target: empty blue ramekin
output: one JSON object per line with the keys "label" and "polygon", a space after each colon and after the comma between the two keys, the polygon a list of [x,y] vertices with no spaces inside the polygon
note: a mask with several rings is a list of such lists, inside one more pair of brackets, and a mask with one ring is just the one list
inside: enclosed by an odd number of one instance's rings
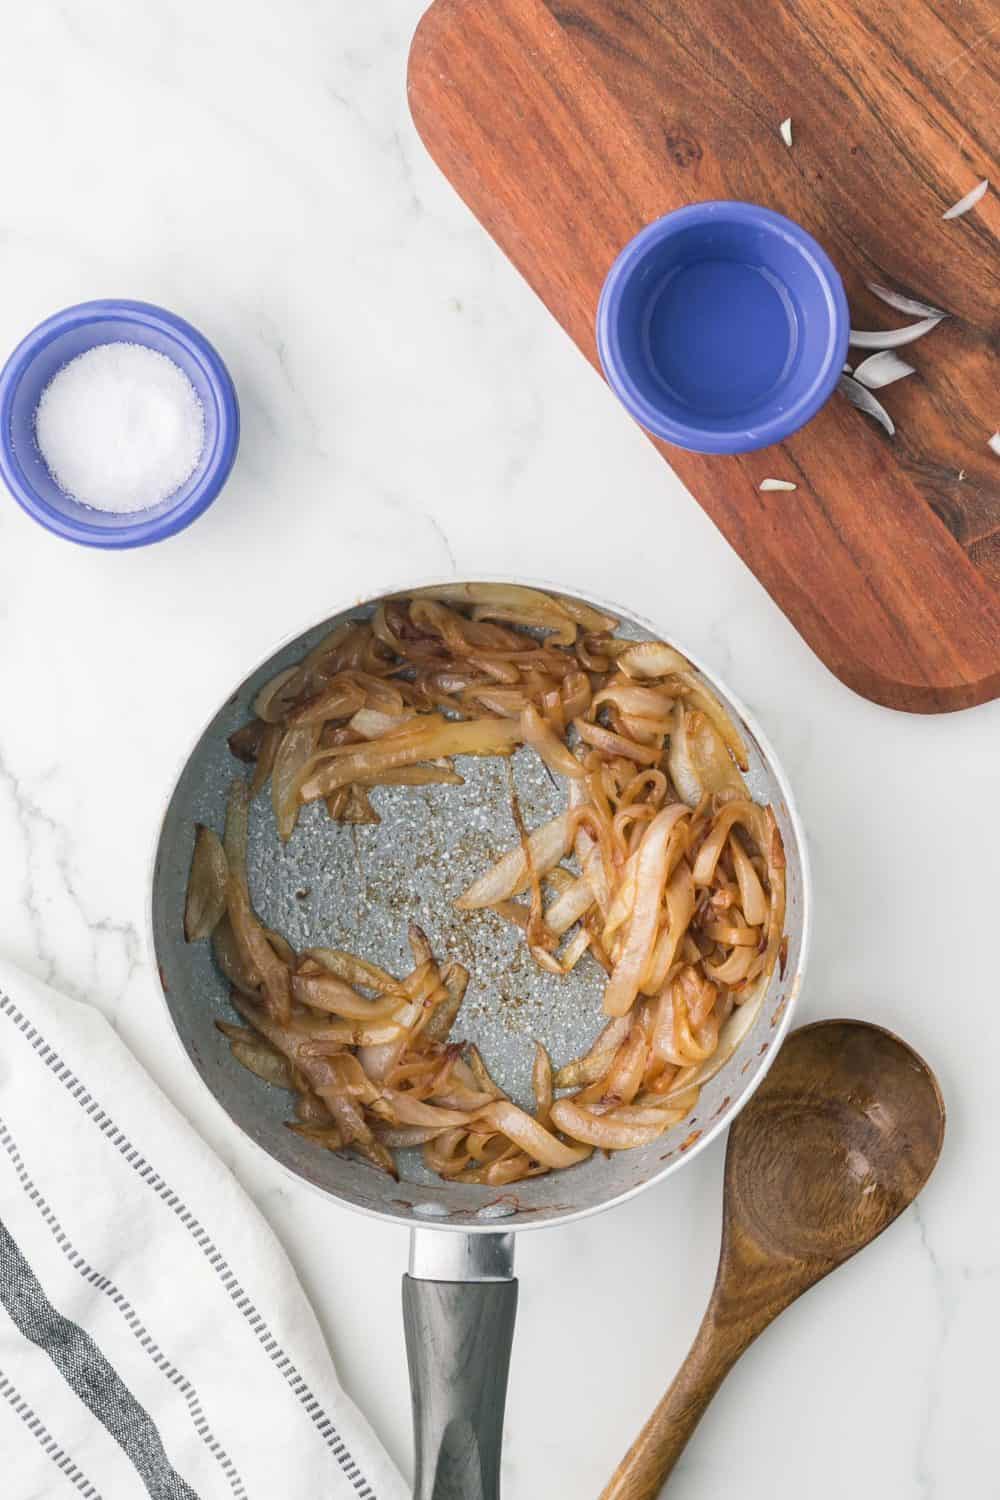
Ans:
{"label": "empty blue ramekin", "polygon": [[597,315],[597,345],[607,380],[629,412],[650,432],[683,449],[714,454],[746,452],[780,442],[811,419],[835,389],[847,352],[850,316],[841,279],[826,253],[800,226],[776,212],[745,202],[711,201],[680,209],[647,226],[619,254],[604,283]]}
{"label": "empty blue ramekin", "polygon": [[[35,328],[15,350],[0,373],[0,472],[15,499],[35,520],[59,536],[86,545],[107,548],[130,548],[159,541],[184,529],[213,502],[227,479],[237,454],[240,424],[238,402],[232,379],[214,347],[189,323],[162,308],[136,301],[99,300],[73,306],[57,313]],[[42,392],[61,367],[94,346],[120,341],[144,345],[169,357],[188,376],[204,408],[205,440],[198,466],[185,484],[157,506],[127,515],[103,512],[79,504],[59,490],[44,462],[36,444],[34,418]]]}

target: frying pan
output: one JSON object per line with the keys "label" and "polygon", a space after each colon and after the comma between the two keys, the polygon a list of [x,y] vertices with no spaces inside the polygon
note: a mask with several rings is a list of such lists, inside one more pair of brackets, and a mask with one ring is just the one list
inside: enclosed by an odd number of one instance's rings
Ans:
{"label": "frying pan", "polygon": [[[755,799],[773,804],[787,857],[787,961],[759,997],[734,1012],[720,1038],[721,1068],[708,1080],[690,1114],[649,1146],[611,1154],[597,1153],[578,1167],[525,1181],[506,1191],[444,1182],[426,1171],[419,1152],[401,1153],[399,1183],[354,1157],[327,1152],[285,1129],[289,1098],[241,1068],[213,1023],[216,1017],[235,1018],[207,943],[184,944],[182,918],[196,822],[222,829],[228,785],[240,769],[229,753],[226,737],[252,715],[251,704],[262,683],[300,658],[343,620],[366,618],[381,599],[350,604],[281,648],[246,678],[202,733],[173,790],[160,832],[152,882],[152,937],[167,1007],[190,1062],[236,1125],[291,1173],[348,1207],[411,1227],[410,1273],[403,1278],[403,1312],[412,1390],[416,1457],[415,1500],[496,1500],[504,1404],[517,1298],[513,1267],[515,1232],[571,1220],[623,1201],[687,1164],[729,1124],[763,1079],[790,1022],[802,981],[810,930],[810,886],[805,842],[789,786],[765,737],[724,686],[695,662],[742,729],[750,750],[749,787]],[[532,963],[514,927],[488,912],[456,914],[452,903],[469,882],[516,841],[506,766],[496,759],[462,759],[465,786],[379,787],[373,797],[382,821],[375,826],[332,825],[321,803],[306,808],[291,842],[281,845],[266,796],[252,808],[248,870],[254,903],[266,925],[284,933],[296,948],[322,943],[353,950],[398,973],[407,968],[406,931],[411,919],[423,926],[437,956],[461,960],[473,975],[455,1033],[478,1044],[497,1081],[516,1101],[531,1107],[530,1076],[535,1039],[546,1043],[557,1067],[586,1049],[602,1024],[602,973],[588,956],[564,979],[544,973]],[[521,749],[513,759],[513,774],[527,823],[533,826],[559,812],[565,796],[533,752]],[[623,636],[670,641],[669,633],[598,600],[580,601],[619,616]]]}

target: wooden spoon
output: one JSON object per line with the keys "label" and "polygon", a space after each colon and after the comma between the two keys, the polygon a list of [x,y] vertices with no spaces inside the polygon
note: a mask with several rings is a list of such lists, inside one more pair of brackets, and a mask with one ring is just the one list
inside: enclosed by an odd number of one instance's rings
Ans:
{"label": "wooden spoon", "polygon": [[944,1134],[945,1110],[936,1078],[919,1056],[900,1039],[876,1026],[856,1021],[827,1021],[805,1027],[790,1034],[766,1079],[731,1128],[726,1159],[722,1243],[717,1277],[706,1315],[683,1366],[604,1490],[600,1500],[654,1500],[728,1371],[764,1328],[806,1290],[872,1241],[916,1198],[937,1162]]}

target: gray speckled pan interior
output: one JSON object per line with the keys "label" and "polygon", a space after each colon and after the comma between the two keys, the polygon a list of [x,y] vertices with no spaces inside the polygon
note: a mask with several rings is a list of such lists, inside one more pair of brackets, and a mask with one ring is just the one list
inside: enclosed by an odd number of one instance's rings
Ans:
{"label": "gray speckled pan interior", "polygon": [[[774,804],[788,859],[788,959],[783,979],[775,972],[764,996],[735,1013],[729,1026],[749,1027],[720,1071],[706,1083],[690,1116],[648,1147],[607,1156],[503,1190],[446,1184],[425,1171],[419,1151],[401,1153],[398,1184],[352,1156],[329,1153],[284,1129],[292,1097],[263,1083],[238,1065],[213,1023],[217,1016],[237,1020],[208,943],[184,944],[182,917],[196,821],[221,830],[230,779],[246,771],[229,754],[226,737],[249,718],[256,690],[278,670],[295,663],[343,618],[363,618],[372,611],[368,603],[332,616],[275,654],[244,682],[207,727],[181,774],[167,810],[155,861],[152,897],[153,939],[167,1006],[193,1065],[236,1124],[296,1175],[358,1208],[408,1222],[487,1228],[502,1218],[505,1229],[549,1222],[618,1200],[677,1167],[729,1121],[764,1073],[785,1029],[801,980],[808,926],[801,840],[785,783],[765,754],[755,733],[716,681],[706,676],[743,726],[751,748],[750,788],[756,800]],[[251,809],[250,880],[254,904],[267,925],[285,934],[296,948],[319,944],[348,948],[402,975],[412,966],[405,936],[411,919],[423,926],[438,956],[461,960],[473,974],[453,1036],[477,1042],[495,1078],[520,1103],[531,1105],[530,1072],[535,1039],[545,1042],[557,1067],[587,1048],[602,1024],[603,974],[588,954],[565,979],[536,968],[512,927],[490,912],[457,914],[452,903],[470,881],[516,841],[505,761],[463,758],[456,762],[466,785],[376,788],[372,799],[383,820],[376,826],[333,825],[321,803],[305,808],[291,842],[280,844],[266,793]],[[533,752],[521,749],[511,763],[527,822],[532,827],[559,811],[566,799]],[[621,633],[637,639],[670,637],[624,619]],[[721,1052],[737,1041],[724,1032]]]}

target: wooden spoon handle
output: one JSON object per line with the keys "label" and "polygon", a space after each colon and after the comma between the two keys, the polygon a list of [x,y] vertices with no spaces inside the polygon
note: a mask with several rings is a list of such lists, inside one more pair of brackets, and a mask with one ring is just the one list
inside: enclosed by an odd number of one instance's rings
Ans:
{"label": "wooden spoon handle", "polygon": [[722,1381],[761,1328],[744,1323],[736,1325],[718,1319],[716,1302],[713,1298],[690,1350],[671,1386],[659,1402],[601,1494],[600,1500],[655,1500]]}

